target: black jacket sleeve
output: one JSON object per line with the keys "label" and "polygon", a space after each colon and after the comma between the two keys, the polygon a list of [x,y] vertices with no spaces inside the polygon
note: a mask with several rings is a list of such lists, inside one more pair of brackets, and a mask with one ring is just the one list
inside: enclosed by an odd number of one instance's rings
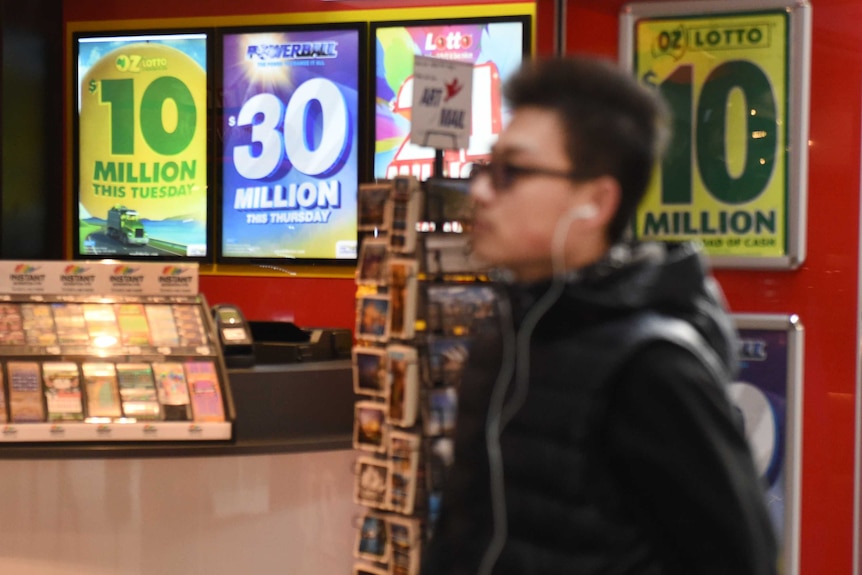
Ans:
{"label": "black jacket sleeve", "polygon": [[609,405],[606,432],[607,461],[631,498],[631,504],[653,537],[665,564],[676,567],[672,572],[706,575],[774,575],[778,562],[775,538],[766,507],[763,483],[756,472],[745,437],[721,382],[716,382],[699,360],[688,351],[667,342],[652,343],[637,353],[622,370]]}

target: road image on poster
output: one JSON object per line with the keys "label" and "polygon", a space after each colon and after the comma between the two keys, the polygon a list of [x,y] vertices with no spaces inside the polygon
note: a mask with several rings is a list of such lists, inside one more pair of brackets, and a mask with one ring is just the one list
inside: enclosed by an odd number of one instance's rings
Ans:
{"label": "road image on poster", "polygon": [[177,34],[156,35],[109,35],[76,37],[77,61],[76,94],[78,136],[77,149],[77,230],[76,255],[87,257],[202,258],[208,256],[207,145],[207,38],[205,34]]}
{"label": "road image on poster", "polygon": [[357,260],[357,196],[359,172],[361,68],[364,39],[359,25],[330,26],[324,28],[261,30],[225,33],[222,42],[223,80],[221,225],[220,259]]}
{"label": "road image on poster", "polygon": [[434,148],[420,146],[410,140],[414,58],[418,55],[474,64],[472,87],[472,125],[468,148],[462,151],[448,150],[444,152],[444,173],[451,178],[468,177],[472,162],[487,160],[492,146],[508,119],[509,113],[501,94],[502,86],[520,65],[528,52],[529,40],[529,17],[500,18],[494,19],[467,19],[444,21],[381,23],[373,27],[375,78],[374,178],[391,179],[397,175],[412,175],[423,181],[436,174],[432,173],[435,155]]}

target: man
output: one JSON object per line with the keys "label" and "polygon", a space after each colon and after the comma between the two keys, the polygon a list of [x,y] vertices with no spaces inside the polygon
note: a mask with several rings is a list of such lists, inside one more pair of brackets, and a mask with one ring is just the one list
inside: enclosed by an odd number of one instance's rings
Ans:
{"label": "man", "polygon": [[529,63],[507,84],[505,94],[514,114],[494,147],[491,163],[480,167],[470,187],[476,208],[471,240],[476,256],[502,271],[501,331],[477,336],[460,388],[454,459],[443,494],[443,507],[423,562],[422,575],[510,574],[765,575],[776,572],[777,554],[761,483],[724,385],[735,375],[737,342],[716,283],[705,274],[698,251],[690,245],[631,244],[623,239],[657,161],[665,134],[666,112],[656,96],[609,62],[579,58],[541,60]]}

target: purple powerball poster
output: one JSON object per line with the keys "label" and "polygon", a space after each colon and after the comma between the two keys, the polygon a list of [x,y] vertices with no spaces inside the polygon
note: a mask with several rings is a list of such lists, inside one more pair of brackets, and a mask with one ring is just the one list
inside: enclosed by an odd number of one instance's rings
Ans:
{"label": "purple powerball poster", "polygon": [[796,316],[781,316],[750,314],[735,315],[740,339],[740,371],[736,381],[730,385],[729,395],[741,414],[756,466],[764,481],[768,508],[776,533],[782,548],[782,573],[787,575],[795,574],[797,560],[799,473],[801,454],[800,442],[801,424],[801,350],[802,328]]}
{"label": "purple powerball poster", "polygon": [[271,259],[351,260],[356,258],[356,202],[358,183],[358,143],[361,38],[358,26],[319,30],[229,33],[223,36],[223,118],[221,256],[226,258]]}

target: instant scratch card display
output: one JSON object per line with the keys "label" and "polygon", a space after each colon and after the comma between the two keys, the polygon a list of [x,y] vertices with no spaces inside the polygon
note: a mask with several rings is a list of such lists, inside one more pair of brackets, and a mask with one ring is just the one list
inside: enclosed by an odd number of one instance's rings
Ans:
{"label": "instant scratch card display", "polygon": [[191,398],[193,418],[195,422],[223,422],[225,418],[222,396],[215,365],[212,361],[189,361],[184,364],[188,387]]}
{"label": "instant scratch card display", "polygon": [[10,419],[12,423],[41,422],[45,421],[45,414],[43,404],[40,365],[36,362],[20,362],[15,361],[7,363],[7,369],[9,384]]}
{"label": "instant scratch card display", "polygon": [[158,395],[164,411],[165,420],[191,420],[190,397],[182,363],[176,362],[153,363],[153,369]]}
{"label": "instant scratch card display", "polygon": [[89,338],[82,304],[72,303],[54,303],[52,306],[56,330],[58,338],[58,344],[66,346],[73,346],[78,345],[83,346],[89,344]]}
{"label": "instant scratch card display", "polygon": [[0,345],[23,345],[25,342],[25,337],[22,319],[20,314],[19,307],[15,304],[0,304]]}
{"label": "instant scratch card display", "polygon": [[120,336],[115,313],[113,306],[109,304],[83,304],[83,311],[89,337],[90,337],[90,343],[98,347],[108,347],[116,345],[120,342]]}
{"label": "instant scratch card display", "polygon": [[82,396],[78,366],[75,362],[43,362],[42,367],[44,390],[49,421],[80,421],[84,419]]}
{"label": "instant scratch card display", "polygon": [[172,308],[175,323],[181,346],[195,346],[206,345],[208,341],[203,321],[198,306],[174,304]]}
{"label": "instant scratch card display", "polygon": [[140,346],[145,346],[150,344],[150,331],[143,305],[139,304],[118,304],[116,307],[116,314],[123,345]]}
{"label": "instant scratch card display", "polygon": [[149,363],[121,363],[116,365],[118,382],[124,417],[139,420],[162,420],[162,413],[154,380],[152,368]]}
{"label": "instant scratch card display", "polygon": [[86,414],[88,418],[109,418],[113,419],[122,417],[120,398],[117,382],[115,364],[106,362],[82,363],[82,368],[86,398]]}
{"label": "instant scratch card display", "polygon": [[23,329],[26,335],[26,343],[30,345],[53,345],[57,343],[57,336],[55,330],[54,318],[49,304],[21,304],[21,314],[23,322]]}
{"label": "instant scratch card display", "polygon": [[150,305],[146,306],[145,311],[149,326],[152,345],[157,347],[166,346],[179,346],[179,335],[178,335],[171,306],[166,305]]}

